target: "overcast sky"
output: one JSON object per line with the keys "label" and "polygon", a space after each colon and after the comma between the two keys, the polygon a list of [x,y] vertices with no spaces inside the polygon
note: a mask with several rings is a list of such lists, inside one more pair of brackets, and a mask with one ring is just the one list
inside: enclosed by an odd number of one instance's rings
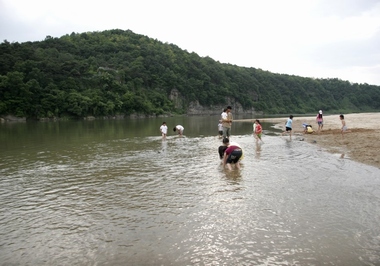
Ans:
{"label": "overcast sky", "polygon": [[380,85],[380,0],[210,0],[101,0],[0,0],[0,42],[6,40],[10,42],[43,41],[46,36],[59,37],[67,34],[117,29],[128,30],[165,42],[174,44],[185,50],[196,53],[203,57],[208,56],[222,63],[229,63],[240,66],[260,68],[271,72],[318,78],[337,78],[353,82]]}

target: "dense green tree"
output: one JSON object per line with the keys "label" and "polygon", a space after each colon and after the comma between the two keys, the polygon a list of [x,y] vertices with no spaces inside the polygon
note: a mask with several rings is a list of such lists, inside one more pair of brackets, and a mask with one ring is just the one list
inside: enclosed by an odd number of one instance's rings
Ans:
{"label": "dense green tree", "polygon": [[[117,29],[100,32],[73,33],[57,38],[47,36],[43,42],[10,43],[6,41],[0,44],[0,116],[9,114],[31,118],[73,116],[71,117],[128,115],[134,113],[149,114],[184,113],[192,101],[208,107],[239,103],[246,109],[253,109],[266,113],[309,113],[321,109],[330,112],[380,111],[380,87],[367,84],[355,84],[337,79],[314,79],[295,76],[276,74],[254,68],[240,67],[229,64],[222,64],[209,57],[201,57],[195,53],[190,53],[173,44],[164,43],[132,32]],[[175,103],[170,97],[173,91],[179,92],[180,100]]]}

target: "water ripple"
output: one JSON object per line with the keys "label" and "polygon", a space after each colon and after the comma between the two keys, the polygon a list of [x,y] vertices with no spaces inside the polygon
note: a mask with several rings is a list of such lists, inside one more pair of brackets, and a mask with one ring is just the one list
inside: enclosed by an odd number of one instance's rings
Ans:
{"label": "water ripple", "polygon": [[378,169],[359,164],[319,150],[305,142],[274,136],[265,136],[265,144],[257,145],[250,134],[232,137],[245,149],[241,170],[230,172],[222,169],[217,152],[220,141],[217,137],[171,138],[163,142],[160,137],[147,137],[113,140],[100,143],[87,143],[59,151],[46,150],[19,158],[15,156],[4,156],[1,164],[0,213],[0,257],[3,265],[96,265],[124,265],[126,261],[141,265],[304,265],[337,264],[374,265],[380,261],[380,234],[379,227],[380,177]]}

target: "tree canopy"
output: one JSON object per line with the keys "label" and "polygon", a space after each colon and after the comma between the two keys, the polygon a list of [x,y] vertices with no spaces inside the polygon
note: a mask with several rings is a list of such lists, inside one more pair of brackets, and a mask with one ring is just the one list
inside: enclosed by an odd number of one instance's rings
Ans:
{"label": "tree canopy", "polygon": [[[134,113],[152,115],[187,112],[190,104],[196,102],[205,107],[217,106],[238,103],[245,109],[269,114],[312,113],[320,109],[332,112],[380,111],[380,86],[352,83],[337,79],[315,79],[283,74],[277,74],[259,69],[242,67],[218,62],[209,57],[201,57],[194,53],[190,53],[172,44],[165,43],[133,32],[115,29],[100,32],[73,33],[57,38],[47,36],[44,41],[19,43],[10,43],[5,40],[0,45],[0,115],[10,114],[35,119],[46,117],[71,117],[129,115]],[[177,92],[179,99],[172,99],[173,91]]]}

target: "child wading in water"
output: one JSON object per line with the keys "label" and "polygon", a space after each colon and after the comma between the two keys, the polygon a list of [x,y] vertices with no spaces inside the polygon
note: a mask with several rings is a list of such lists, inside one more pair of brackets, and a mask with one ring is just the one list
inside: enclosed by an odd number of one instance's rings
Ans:
{"label": "child wading in water", "polygon": [[223,136],[223,127],[222,120],[219,120],[218,127],[218,132],[219,138],[222,138]]}
{"label": "child wading in water", "polygon": [[290,135],[290,139],[291,139],[292,133],[292,123],[293,115],[290,115],[289,118],[288,118],[286,123],[285,126],[286,129],[285,130],[282,134],[288,133],[289,131]]}
{"label": "child wading in water", "polygon": [[163,122],[163,123],[160,128],[161,136],[162,134],[162,139],[164,140],[166,139],[168,127],[167,128],[166,122]]}
{"label": "child wading in water", "polygon": [[254,125],[254,134],[256,138],[256,142],[257,144],[259,139],[262,143],[263,142],[261,138],[262,136],[262,127],[260,121],[257,119],[256,118]]}

